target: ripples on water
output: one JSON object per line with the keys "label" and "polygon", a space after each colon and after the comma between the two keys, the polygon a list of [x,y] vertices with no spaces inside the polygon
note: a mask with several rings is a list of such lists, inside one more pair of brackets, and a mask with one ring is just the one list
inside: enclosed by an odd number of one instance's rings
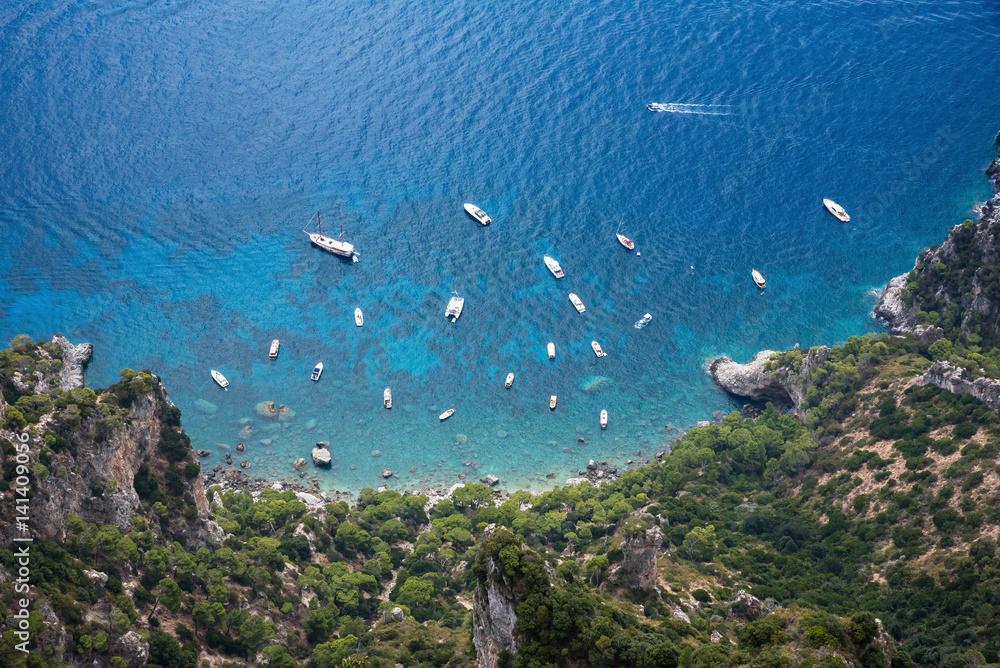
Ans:
{"label": "ripples on water", "polygon": [[[378,484],[385,465],[400,473],[399,485],[449,484],[493,472],[515,485],[546,486],[592,458],[623,460],[666,446],[681,429],[737,404],[713,388],[704,370],[704,358],[721,353],[747,359],[754,350],[833,342],[870,329],[871,289],[908,268],[918,247],[939,241],[987,188],[979,172],[993,155],[1000,14],[993,2],[696,2],[622,6],[618,3],[344,3],[336,7],[287,3],[64,3],[0,10],[0,93],[9,103],[0,125],[6,157],[0,165],[0,326],[8,339],[23,331],[39,337],[58,331],[97,344],[90,383],[108,384],[122,367],[149,367],[162,375],[198,448],[235,445],[248,422],[250,473],[281,475],[318,440],[330,440],[336,469],[319,475],[325,486],[348,490]],[[362,261],[350,266],[307,246],[301,227],[317,209],[359,249]],[[296,417],[281,423],[257,418],[252,408],[263,399],[289,405]],[[853,222],[843,226],[821,210],[824,195],[847,206]],[[483,229],[461,211],[465,200],[479,203],[496,221]],[[625,252],[612,236],[622,217],[642,256]],[[442,316],[453,289],[467,299],[456,325]],[[541,264],[545,252],[559,259],[568,277],[557,283]],[[225,393],[212,383],[207,369],[220,368],[233,383]],[[751,266],[763,271],[770,287],[760,294],[749,280]],[[577,314],[566,297],[573,290],[587,304],[586,315]],[[309,370],[321,359],[327,367],[320,383],[308,382]],[[265,359],[270,339],[283,341],[278,361]],[[393,388],[394,409],[380,407],[383,387]],[[651,114],[644,105],[658,100],[673,113]],[[641,332],[631,325],[647,311],[655,317]],[[594,338],[609,354],[598,361],[589,347]],[[211,416],[195,409],[200,398],[217,407]],[[365,327],[352,323],[356,305],[365,309]],[[598,429],[601,408],[611,413],[608,431]],[[436,416],[453,405],[457,414],[442,424]],[[549,339],[558,345],[554,363],[544,353]],[[518,374],[513,389],[502,388],[510,370]]]}

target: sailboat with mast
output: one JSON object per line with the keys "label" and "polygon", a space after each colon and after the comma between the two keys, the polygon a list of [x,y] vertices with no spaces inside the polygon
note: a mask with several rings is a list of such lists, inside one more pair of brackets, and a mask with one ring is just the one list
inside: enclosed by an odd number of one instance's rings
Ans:
{"label": "sailboat with mast", "polygon": [[630,250],[634,250],[635,246],[634,241],[628,238],[623,234],[621,232],[621,228],[624,223],[624,218],[620,224],[618,229],[616,232],[616,238],[626,249]]}
{"label": "sailboat with mast", "polygon": [[355,247],[350,243],[343,240],[344,233],[342,228],[339,240],[324,235],[322,230],[321,217],[318,211],[316,217],[318,228],[318,232],[312,232],[308,231],[308,223],[304,231],[314,245],[326,251],[342,257],[353,258],[357,262]]}

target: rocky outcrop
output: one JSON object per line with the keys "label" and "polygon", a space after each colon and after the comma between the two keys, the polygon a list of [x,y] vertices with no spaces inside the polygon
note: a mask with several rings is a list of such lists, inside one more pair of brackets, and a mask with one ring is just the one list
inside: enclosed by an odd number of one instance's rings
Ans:
{"label": "rocky outcrop", "polygon": [[318,467],[327,467],[331,466],[332,459],[329,450],[325,447],[318,443],[317,443],[316,447],[312,450],[311,455],[314,465]]}
{"label": "rocky outcrop", "polygon": [[768,614],[772,611],[765,604],[755,597],[744,590],[741,589],[733,599],[729,607],[728,617],[732,619],[743,619],[750,621]]}
{"label": "rocky outcrop", "polygon": [[[473,600],[473,639],[477,654],[477,665],[481,668],[497,668],[501,651],[512,655],[520,649],[521,640],[515,630],[517,618],[516,607],[519,598],[515,583],[508,580],[494,559],[485,558],[486,575],[478,581]],[[484,543],[491,537],[496,529],[496,524],[490,524],[484,531],[483,539]]]}
{"label": "rocky outcrop", "polygon": [[63,349],[62,364],[58,386],[65,391],[85,387],[85,380],[84,371],[93,354],[93,345],[89,343],[83,343],[76,345],[72,344],[64,337],[56,334],[51,341]]}
{"label": "rocky outcrop", "polygon": [[825,345],[805,351],[795,368],[781,367],[768,370],[768,363],[774,351],[767,350],[759,352],[746,364],[738,364],[728,357],[721,357],[712,361],[709,370],[714,381],[723,389],[731,394],[759,401],[769,401],[778,406],[791,407],[799,419],[805,419],[804,403],[809,386],[809,378],[813,371],[823,365],[828,358],[829,350]]}
{"label": "rocky outcrop", "polygon": [[[918,312],[929,310],[940,311],[943,305],[955,304],[962,314],[960,328],[967,335],[978,327],[984,338],[993,341],[1000,339],[1000,305],[996,295],[991,293],[993,279],[987,269],[1000,262],[1000,251],[997,240],[1000,235],[1000,193],[975,208],[981,222],[974,224],[970,222],[955,226],[943,244],[929,248],[919,255],[912,271],[892,279],[886,285],[873,311],[873,316],[884,321],[893,334],[914,333],[928,341],[938,340],[943,333],[939,328],[919,323]],[[1000,157],[987,167],[986,174],[995,188],[1000,191]]]}
{"label": "rocky outcrop", "polygon": [[657,577],[657,550],[662,546],[662,534],[659,527],[654,526],[647,530],[634,532],[625,537],[621,545],[623,556],[623,562],[610,575],[610,579],[620,586],[632,589],[650,590],[655,588]]}
{"label": "rocky outcrop", "polygon": [[[112,525],[125,532],[141,503],[133,482],[142,465],[147,462],[152,469],[163,471],[168,465],[157,448],[163,429],[176,429],[163,424],[163,418],[174,406],[157,376],[151,376],[151,390],[135,399],[118,427],[108,427],[96,414],[67,436],[74,442],[74,450],[54,453],[47,475],[37,480],[40,493],[32,501],[33,527],[40,538],[62,540],[65,536],[65,520],[71,513],[88,522]],[[200,475],[190,481],[190,492],[195,504],[196,515],[184,524],[173,528],[195,544],[214,543],[219,536],[218,526],[212,521]],[[192,451],[185,460],[178,463],[182,467],[195,459]],[[39,426],[47,430],[52,427],[44,417]]]}
{"label": "rocky outcrop", "polygon": [[1000,380],[989,378],[979,378],[971,380],[966,377],[965,370],[945,361],[938,361],[933,363],[923,376],[923,381],[956,394],[968,394],[978,399],[994,410],[1000,409]]}

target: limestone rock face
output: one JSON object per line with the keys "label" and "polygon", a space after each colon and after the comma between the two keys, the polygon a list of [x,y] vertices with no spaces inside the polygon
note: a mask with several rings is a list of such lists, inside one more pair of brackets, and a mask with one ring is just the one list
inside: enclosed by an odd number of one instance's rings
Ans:
{"label": "limestone rock face", "polygon": [[52,342],[60,346],[63,350],[62,368],[60,374],[59,387],[64,391],[83,388],[85,383],[84,371],[93,354],[93,345],[89,343],[74,345],[61,335],[53,336]]}
{"label": "limestone rock face", "polygon": [[972,380],[966,378],[964,369],[957,367],[946,361],[936,361],[923,375],[923,381],[956,394],[968,394],[978,399],[994,410],[1000,409],[1000,380],[989,378],[979,378]]}
{"label": "limestone rock face", "polygon": [[[485,581],[478,582],[473,599],[473,613],[474,643],[477,653],[477,663],[480,668],[497,668],[499,654],[504,651],[513,654],[519,651],[521,640],[514,630],[517,619],[515,608],[518,596],[515,590],[515,583],[509,583],[493,559],[488,559],[486,564],[487,574]],[[493,533],[497,525],[491,524],[484,531],[484,543]]]}
{"label": "limestone rock face", "polygon": [[130,666],[138,666],[145,663],[149,653],[149,643],[142,640],[141,636],[136,631],[132,630],[119,638],[115,643],[116,653],[123,657]]}
{"label": "limestone rock face", "polygon": [[824,364],[828,358],[829,350],[825,345],[806,351],[797,371],[783,368],[775,371],[767,371],[767,364],[774,351],[767,350],[759,352],[747,363],[740,364],[727,357],[716,358],[710,365],[710,373],[714,381],[723,389],[731,394],[742,397],[748,397],[756,401],[770,401],[779,406],[789,406],[800,420],[805,418],[804,404],[808,387],[808,378],[813,371]]}
{"label": "limestone rock face", "polygon": [[[128,530],[131,519],[141,502],[132,484],[140,467],[148,458],[151,468],[167,468],[158,447],[161,431],[166,428],[161,421],[166,411],[174,407],[158,377],[152,376],[151,391],[134,401],[120,428],[110,429],[85,422],[74,436],[77,448],[75,457],[67,452],[59,454],[53,461],[49,475],[37,483],[43,493],[36,496],[32,503],[33,525],[41,538],[61,541],[65,536],[65,520],[69,514],[77,515],[87,522],[113,525],[123,532]],[[197,515],[182,532],[196,544],[214,541],[217,527],[211,518],[201,476],[196,476],[191,482],[191,495],[195,500]],[[95,495],[95,485],[105,488],[103,494]],[[101,431],[103,439],[92,438],[93,431]],[[192,451],[186,460],[192,462],[196,459]]]}
{"label": "limestone rock face", "polygon": [[611,575],[611,579],[620,586],[632,589],[652,590],[655,586],[657,578],[657,551],[662,543],[662,534],[659,527],[654,526],[641,534],[626,538],[622,543],[623,560],[621,564]]}
{"label": "limestone rock face", "polygon": [[902,334],[912,331],[915,323],[913,314],[915,310],[910,308],[902,301],[900,293],[906,286],[908,275],[904,274],[893,278],[886,284],[880,297],[873,311],[873,315],[877,318],[885,321],[892,334]]}

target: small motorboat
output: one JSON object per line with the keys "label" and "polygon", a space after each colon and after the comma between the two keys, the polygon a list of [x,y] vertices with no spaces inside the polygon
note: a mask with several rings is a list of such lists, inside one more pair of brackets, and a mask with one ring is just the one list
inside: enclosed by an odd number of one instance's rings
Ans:
{"label": "small motorboat", "polygon": [[766,285],[764,277],[755,269],[752,272],[752,278],[754,282],[760,289],[765,289]]}
{"label": "small motorboat", "polygon": [[273,360],[277,358],[280,344],[278,339],[274,339],[271,343],[269,351],[269,359]]}
{"label": "small motorboat", "polygon": [[579,313],[585,313],[586,309],[583,303],[577,295],[573,293],[569,293],[569,299]]}
{"label": "small motorboat", "polygon": [[485,212],[475,205],[470,203],[465,203],[464,206],[465,211],[482,225],[485,226],[491,224],[491,219]]}
{"label": "small motorboat", "polygon": [[646,313],[641,319],[634,324],[635,329],[640,329],[646,326],[652,319],[651,314]]}
{"label": "small motorboat", "polygon": [[555,395],[551,395],[550,398],[549,404],[550,410],[554,410],[556,408],[557,400],[557,396]]}
{"label": "small motorboat", "polygon": [[387,387],[384,391],[383,396],[384,404],[384,408],[388,409],[392,409],[392,401],[391,390]]}
{"label": "small motorboat", "polygon": [[543,259],[546,266],[557,279],[561,279],[565,275],[558,262],[553,258],[547,255],[544,255]]}
{"label": "small motorboat", "polygon": [[594,351],[597,357],[603,357],[607,355],[602,349],[599,343],[595,339],[591,344]]}
{"label": "small motorboat", "polygon": [[359,307],[355,309],[354,315],[356,326],[360,327],[364,325],[363,311]]}
{"label": "small motorboat", "polygon": [[516,375],[512,372],[507,375],[505,382],[505,388],[509,389],[512,385],[514,381],[515,376]]}
{"label": "small motorboat", "polygon": [[547,345],[547,350],[549,360],[554,360],[555,356],[555,346],[553,342],[549,342]]}
{"label": "small motorboat", "polygon": [[455,408],[450,408],[444,412],[439,416],[439,420],[443,421],[447,419],[452,416],[455,412]]}
{"label": "small motorboat", "polygon": [[319,362],[314,368],[311,374],[311,381],[318,381],[323,371],[323,362]]}
{"label": "small motorboat", "polygon": [[212,378],[217,382],[220,387],[225,388],[229,386],[229,382],[222,373],[216,370],[212,369],[211,374]]}
{"label": "small motorboat", "polygon": [[823,199],[823,203],[827,210],[836,217],[843,222],[850,222],[850,217],[844,208],[832,200],[828,199]]}
{"label": "small motorboat", "polygon": [[[621,232],[621,223],[619,228],[616,232],[616,237],[619,242],[623,246],[630,251],[634,250],[635,246],[634,241],[628,238],[623,234]],[[624,222],[622,220],[622,225]]]}
{"label": "small motorboat", "polygon": [[446,309],[446,317],[451,319],[452,324],[460,317],[464,304],[464,298],[460,297],[456,295],[451,298]]}
{"label": "small motorboat", "polygon": [[664,112],[669,110],[669,106],[665,104],[661,103],[650,103],[645,106],[649,111],[658,112]]}
{"label": "small motorboat", "polygon": [[600,423],[601,429],[606,429],[608,422],[608,415],[607,410],[602,410],[600,414]]}

